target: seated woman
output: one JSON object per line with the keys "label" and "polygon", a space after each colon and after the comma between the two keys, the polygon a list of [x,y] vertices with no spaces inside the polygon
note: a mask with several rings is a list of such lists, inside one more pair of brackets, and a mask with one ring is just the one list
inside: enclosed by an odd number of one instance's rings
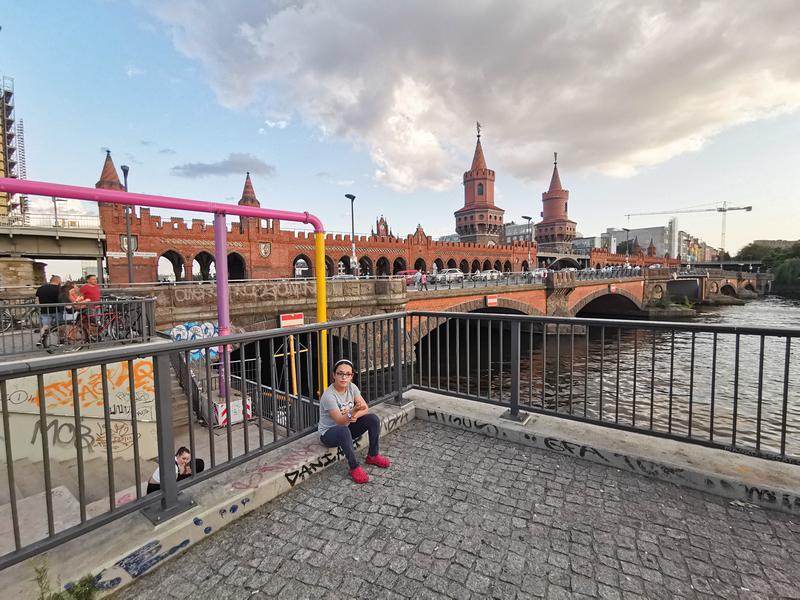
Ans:
{"label": "seated woman", "polygon": [[376,415],[369,413],[368,407],[357,386],[351,382],[354,373],[353,365],[349,360],[343,359],[334,364],[334,383],[329,386],[323,394],[320,401],[320,415],[318,427],[321,442],[328,447],[339,447],[347,458],[351,477],[355,483],[366,483],[370,478],[358,463],[353,447],[353,439],[368,431],[369,437],[369,448],[365,463],[387,469],[390,465],[389,459],[379,454],[380,419]]}
{"label": "seated woman", "polygon": [[[177,451],[175,455],[175,465],[176,481],[180,481],[189,477],[193,474],[191,466],[191,453],[189,449],[182,445]],[[148,481],[146,493],[147,494],[160,490],[160,467],[156,469]],[[195,461],[195,472],[199,474],[204,470],[204,463],[203,459],[196,458]]]}

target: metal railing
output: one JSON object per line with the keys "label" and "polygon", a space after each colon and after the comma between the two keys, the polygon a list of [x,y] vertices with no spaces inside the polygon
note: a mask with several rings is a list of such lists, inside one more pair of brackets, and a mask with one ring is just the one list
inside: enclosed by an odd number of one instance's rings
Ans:
{"label": "metal railing", "polygon": [[[329,340],[328,373],[339,358],[348,358],[356,366],[354,382],[371,405],[399,396],[403,388],[401,367],[403,312],[347,321],[189,341],[129,346],[0,364],[0,401],[4,455],[0,456],[0,506],[6,503],[11,522],[0,545],[0,570],[140,508],[160,522],[181,511],[187,487],[314,431],[319,417],[319,394],[328,386],[319,375],[320,337],[325,329]],[[193,459],[192,475],[179,481],[163,475],[174,472],[175,450],[182,445],[190,449]],[[145,494],[148,478],[157,466],[162,474],[160,489]],[[173,397],[171,363],[189,394]],[[174,425],[178,411],[188,413],[188,425]],[[200,473],[198,459],[203,458],[206,468]]]}
{"label": "metal railing", "polygon": [[97,230],[101,228],[100,218],[96,215],[78,215],[60,214],[56,216],[52,214],[30,214],[32,213],[18,214],[13,213],[0,216],[0,226],[40,228],[79,229]]}
{"label": "metal railing", "polygon": [[[318,398],[327,385],[319,373],[321,335],[328,335],[328,372],[340,357],[353,361],[356,384],[370,404],[399,398],[409,386],[506,407],[512,419],[527,411],[800,464],[800,358],[796,348],[800,330],[474,313],[408,312],[192,341],[148,344],[0,364],[0,407],[2,411],[3,458],[0,504],[7,504],[11,522],[0,556],[0,569],[139,509],[160,522],[182,511],[190,486],[315,431],[319,413]],[[192,474],[180,480],[162,476],[159,490],[145,494],[147,478],[157,465],[162,474],[174,472],[174,451],[183,444],[193,453]],[[171,363],[187,393],[173,396]],[[257,486],[260,470],[232,486]],[[187,424],[175,424],[186,413]],[[200,457],[208,467],[199,471]]]}
{"label": "metal railing", "polygon": [[106,296],[99,302],[75,304],[66,303],[48,304],[39,304],[29,298],[1,301],[0,306],[0,356],[19,356],[34,352],[46,351],[52,353],[60,353],[130,342],[146,342],[155,336],[155,297],[128,297]]}
{"label": "metal railing", "polygon": [[796,350],[800,329],[774,329],[676,323],[504,315],[413,312],[405,323],[415,348],[416,362],[408,378],[413,387],[510,407],[513,416],[521,410],[541,413],[778,460],[800,464],[800,356]]}

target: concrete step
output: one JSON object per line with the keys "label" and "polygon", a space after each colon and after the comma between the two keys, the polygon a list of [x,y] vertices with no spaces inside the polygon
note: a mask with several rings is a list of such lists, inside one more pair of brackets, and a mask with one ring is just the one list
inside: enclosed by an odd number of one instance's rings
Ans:
{"label": "concrete step", "polygon": [[[46,496],[43,491],[17,501],[18,518],[21,542],[23,546],[46,537],[48,532],[47,527],[47,513]],[[60,486],[53,489],[51,493],[53,505],[54,527],[56,532],[61,531],[80,522],[80,510],[78,502],[66,487]],[[14,541],[12,519],[12,512],[10,504],[5,504],[0,507],[0,555],[14,550]]]}
{"label": "concrete step", "polygon": [[44,491],[44,475],[40,464],[34,464],[28,458],[13,461],[14,480],[18,493],[17,500],[34,495]]}

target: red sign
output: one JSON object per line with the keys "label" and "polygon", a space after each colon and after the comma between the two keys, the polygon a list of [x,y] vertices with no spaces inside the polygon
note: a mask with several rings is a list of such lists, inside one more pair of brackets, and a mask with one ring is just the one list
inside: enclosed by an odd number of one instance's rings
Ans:
{"label": "red sign", "polygon": [[488,307],[493,307],[498,306],[498,295],[488,295],[486,296],[485,297],[485,305]]}
{"label": "red sign", "polygon": [[291,313],[289,314],[282,314],[279,316],[280,324],[281,328],[300,326],[304,324],[304,317],[303,313]]}

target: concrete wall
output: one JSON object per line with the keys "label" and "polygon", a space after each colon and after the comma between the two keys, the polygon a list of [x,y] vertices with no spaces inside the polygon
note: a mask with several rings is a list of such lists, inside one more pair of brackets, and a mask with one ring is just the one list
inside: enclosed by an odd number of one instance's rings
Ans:
{"label": "concrete wall", "polygon": [[[42,459],[42,434],[46,432],[51,460],[67,460],[75,456],[75,430],[72,371],[44,374],[43,384],[46,418],[43,424],[40,418],[40,396],[36,377],[23,377],[7,381],[12,452],[14,461],[24,458],[37,461]],[[114,455],[121,458],[131,458],[133,454],[133,433],[128,362],[108,364],[105,380],[108,390],[108,402],[112,430],[106,431],[104,419],[103,386],[104,380],[99,366],[78,369],[77,384],[81,418],[79,435],[84,451],[105,453],[106,439],[110,439]],[[156,414],[152,359],[135,359],[133,367],[133,380],[135,395],[137,431],[142,458],[156,457]],[[6,462],[5,447],[0,445],[0,462]]]}

